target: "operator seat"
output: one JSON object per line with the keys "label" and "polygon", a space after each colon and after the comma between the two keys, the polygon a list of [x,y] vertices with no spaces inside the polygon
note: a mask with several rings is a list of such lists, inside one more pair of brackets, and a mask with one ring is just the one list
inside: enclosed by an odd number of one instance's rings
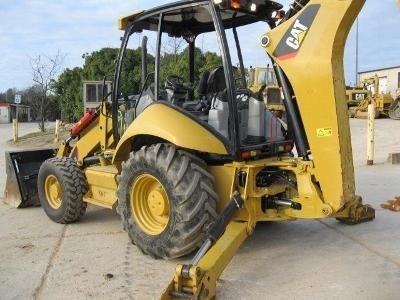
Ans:
{"label": "operator seat", "polygon": [[199,96],[199,100],[194,101],[190,101],[183,103],[182,107],[187,110],[190,111],[200,111],[209,106],[208,101],[207,95],[208,85],[208,81],[210,73],[209,71],[204,71],[200,76],[199,84],[197,89]]}
{"label": "operator seat", "polygon": [[210,73],[207,83],[207,93],[212,95],[212,99],[217,98],[221,101],[226,102],[227,102],[226,87],[225,75],[224,71],[223,66],[219,66]]}
{"label": "operator seat", "polygon": [[200,76],[200,78],[198,88],[199,99],[205,99],[203,98],[207,97],[208,85],[208,81],[210,74],[210,72],[208,71],[204,71]]}

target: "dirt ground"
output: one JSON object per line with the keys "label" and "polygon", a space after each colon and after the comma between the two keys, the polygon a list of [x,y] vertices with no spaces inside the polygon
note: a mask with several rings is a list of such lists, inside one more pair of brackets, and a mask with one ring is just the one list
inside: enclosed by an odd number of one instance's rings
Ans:
{"label": "dirt ground", "polygon": [[[7,142],[10,147],[15,148],[25,149],[36,148],[40,148],[53,147],[57,145],[57,142],[55,138],[55,123],[49,123],[46,127],[45,132],[35,131],[24,134],[24,133],[20,134],[18,140],[14,141],[13,139],[9,139]],[[59,135],[58,140],[61,141],[65,139],[69,136],[68,126],[62,125],[59,130]],[[30,128],[34,128],[33,126]]]}
{"label": "dirt ground", "polygon": [[[366,120],[350,119],[357,192],[377,210],[375,221],[352,226],[344,225],[333,219],[317,220],[302,220],[287,222],[259,224],[254,233],[242,246],[217,283],[217,299],[398,299],[400,277],[400,214],[379,208],[380,204],[400,194],[400,166],[389,164],[386,160],[389,153],[400,152],[400,121],[385,119],[376,119],[376,143],[374,166],[366,166]],[[90,206],[86,214],[79,223],[67,225],[57,224],[49,220],[40,207],[21,209],[14,209],[0,202],[0,299],[157,299],[172,277],[176,263],[189,261],[190,257],[174,260],[154,260],[142,254],[128,239],[127,235],[122,229],[118,215],[113,211]],[[43,147],[52,143],[53,137],[43,137],[14,144],[5,141],[11,139],[10,128],[0,123],[0,155],[4,156],[4,151],[19,148]],[[4,161],[0,159],[0,173],[5,175]],[[0,197],[4,188],[4,175],[0,179]],[[36,131],[26,125],[24,132]]]}

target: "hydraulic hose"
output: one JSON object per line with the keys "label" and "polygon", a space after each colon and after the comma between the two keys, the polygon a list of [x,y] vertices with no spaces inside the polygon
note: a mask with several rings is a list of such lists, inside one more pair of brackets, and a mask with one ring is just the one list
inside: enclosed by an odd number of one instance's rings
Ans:
{"label": "hydraulic hose", "polygon": [[293,3],[290,4],[290,7],[284,16],[281,22],[284,22],[290,18],[302,9],[309,1],[310,0],[294,0]]}

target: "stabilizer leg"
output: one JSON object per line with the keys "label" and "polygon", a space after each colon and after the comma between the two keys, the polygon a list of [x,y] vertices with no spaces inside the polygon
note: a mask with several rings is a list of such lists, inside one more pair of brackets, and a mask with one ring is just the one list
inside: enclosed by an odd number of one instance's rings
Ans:
{"label": "stabilizer leg", "polygon": [[243,200],[239,194],[235,193],[228,204],[208,232],[208,237],[203,244],[190,263],[186,265],[177,265],[174,277],[163,293],[160,299],[210,299],[215,298],[216,292],[216,282],[218,278],[233,257],[240,246],[248,236],[248,226],[247,222],[237,222],[231,220],[237,210],[241,208],[243,204]]}

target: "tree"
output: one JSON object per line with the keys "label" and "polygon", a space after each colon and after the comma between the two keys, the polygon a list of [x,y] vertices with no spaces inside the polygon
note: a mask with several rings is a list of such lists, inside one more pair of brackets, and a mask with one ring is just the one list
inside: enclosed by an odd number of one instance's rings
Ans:
{"label": "tree", "polygon": [[[82,80],[96,80],[111,79],[115,68],[115,61],[117,57],[119,49],[115,48],[103,48],[90,54],[87,53],[83,55],[85,62],[82,68],[77,67],[73,69],[65,69],[53,86],[55,96],[61,108],[62,120],[68,122],[75,122],[80,118],[83,112],[83,99]],[[182,39],[171,39],[168,44],[163,46],[164,51],[161,55],[160,68],[160,80],[161,86],[165,81],[167,75],[178,75],[183,77],[187,82],[189,79],[189,48],[182,49]],[[138,94],[142,88],[141,71],[141,55],[142,49],[139,47],[135,49],[126,49],[121,68],[121,73],[119,87],[120,97],[124,97],[129,95]],[[195,82],[199,79],[201,73],[205,71],[210,71],[222,64],[221,56],[215,53],[211,52],[202,53],[201,48],[195,48]],[[151,54],[147,54],[147,68],[148,72],[154,72],[155,66],[155,58]],[[151,85],[151,79],[147,85]]]}
{"label": "tree", "polygon": [[37,106],[39,107],[39,128],[41,131],[45,131],[44,121],[45,123],[46,114],[50,107],[50,102],[49,97],[51,93],[52,86],[55,82],[56,76],[58,75],[65,56],[59,52],[53,57],[44,56],[40,55],[35,58],[31,58],[31,67],[33,74],[33,81],[37,87],[40,91],[40,97],[38,100]]}
{"label": "tree", "polygon": [[[183,78],[186,82],[189,81],[189,47],[187,47],[178,54],[174,53],[165,53],[161,55],[160,62],[160,79],[163,83],[167,76],[172,74],[177,75]],[[201,49],[196,47],[194,54],[195,75],[194,73],[195,80],[199,80],[200,74],[206,71],[211,71],[217,67],[222,65],[222,58],[217,54],[213,52],[208,52],[202,53]]]}
{"label": "tree", "polygon": [[14,103],[14,98],[16,93],[17,94],[18,92],[16,88],[9,88],[5,93],[1,93],[0,96],[0,101],[2,101],[10,103]]}
{"label": "tree", "polygon": [[31,109],[31,116],[32,120],[35,120],[39,118],[40,110],[41,89],[36,85],[28,88],[23,91],[23,97],[22,97],[24,101],[25,102],[30,105]]}
{"label": "tree", "polygon": [[206,71],[211,71],[219,66],[223,65],[222,64],[222,57],[216,53],[212,52],[205,52],[203,55],[204,59],[204,63],[199,70],[200,73],[202,73]]}
{"label": "tree", "polygon": [[65,122],[71,123],[75,122],[81,118],[83,110],[83,93],[82,89],[83,69],[79,67],[75,67],[74,69],[65,69],[63,73],[59,77],[57,82],[55,83],[54,88],[55,95],[61,109],[61,120]]}
{"label": "tree", "polygon": [[111,79],[114,73],[115,61],[117,57],[119,49],[117,48],[103,48],[98,51],[95,51],[90,54],[84,54],[83,57],[85,61],[83,68],[83,80],[103,80],[104,76],[107,79]]}
{"label": "tree", "polygon": [[[90,54],[86,54],[83,56],[85,59],[85,63],[83,69],[83,79],[88,80],[103,80],[104,77],[111,79],[115,69],[115,61],[118,55],[119,48],[103,48],[98,51],[93,52]],[[140,47],[136,49],[126,49],[122,64],[120,83],[119,89],[122,95],[126,95],[137,94],[141,88],[141,49]],[[151,54],[147,54],[147,66],[149,71],[154,73],[154,58]]]}
{"label": "tree", "polygon": [[[39,85],[35,85],[18,92],[22,95],[22,103],[29,105],[31,109],[30,112],[30,117],[34,120],[38,120],[41,112],[41,105],[40,107],[41,102],[42,90]],[[54,120],[60,116],[60,108],[57,100],[54,95],[50,95],[47,100],[48,102],[48,109],[46,109],[45,119]]]}

